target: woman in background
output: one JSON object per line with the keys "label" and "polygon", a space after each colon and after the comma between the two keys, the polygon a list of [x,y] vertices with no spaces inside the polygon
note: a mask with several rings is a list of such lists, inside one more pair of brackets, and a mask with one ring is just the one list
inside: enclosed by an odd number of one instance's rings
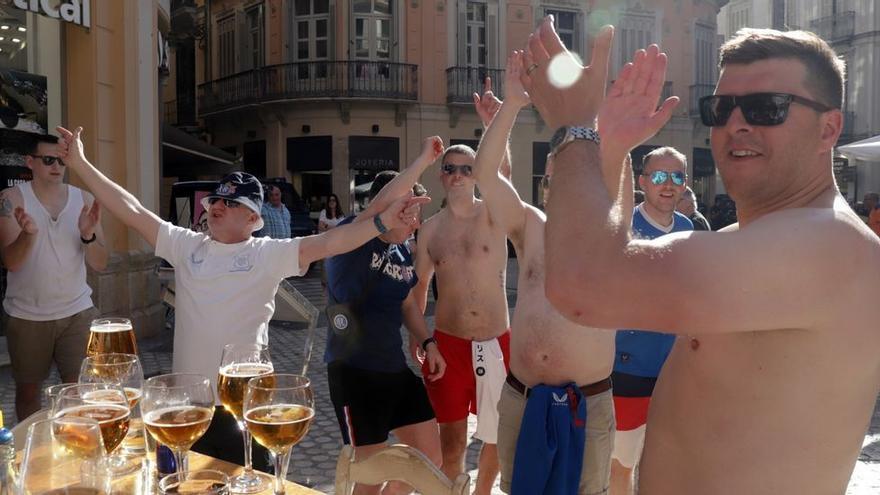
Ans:
{"label": "woman in background", "polygon": [[326,207],[321,210],[318,223],[318,228],[319,232],[324,232],[337,226],[345,217],[338,198],[335,194],[330,194],[327,200]]}

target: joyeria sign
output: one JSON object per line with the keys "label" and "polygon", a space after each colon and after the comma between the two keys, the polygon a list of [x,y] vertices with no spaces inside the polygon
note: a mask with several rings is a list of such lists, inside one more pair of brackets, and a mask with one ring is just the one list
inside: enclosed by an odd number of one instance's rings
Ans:
{"label": "joyeria sign", "polygon": [[29,11],[47,16],[53,18],[90,28],[90,0],[13,0],[15,6],[20,9]]}

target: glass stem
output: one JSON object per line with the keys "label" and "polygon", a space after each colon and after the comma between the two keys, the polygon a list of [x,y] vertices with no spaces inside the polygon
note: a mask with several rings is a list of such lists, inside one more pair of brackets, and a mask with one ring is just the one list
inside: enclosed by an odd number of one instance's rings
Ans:
{"label": "glass stem", "polygon": [[184,464],[186,457],[186,452],[178,449],[172,449],[175,460],[176,467],[178,476],[178,482],[182,484],[185,480],[186,471],[186,467]]}
{"label": "glass stem", "polygon": [[242,432],[244,447],[244,475],[248,477],[252,477],[253,470],[252,463],[252,436],[243,421],[239,421],[238,425]]}
{"label": "glass stem", "polygon": [[289,449],[282,453],[273,455],[275,475],[273,491],[275,495],[285,495],[284,481],[285,481],[291,453],[292,449]]}

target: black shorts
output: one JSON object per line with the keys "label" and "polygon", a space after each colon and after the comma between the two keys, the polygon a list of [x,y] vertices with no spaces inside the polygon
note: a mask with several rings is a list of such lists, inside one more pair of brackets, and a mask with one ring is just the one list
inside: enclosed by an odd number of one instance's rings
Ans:
{"label": "black shorts", "polygon": [[371,371],[351,367],[340,361],[328,364],[328,377],[330,394],[338,420],[344,443],[359,446],[383,443],[387,440],[389,432],[401,427],[428,421],[435,417],[422,380],[409,369],[392,373]]}

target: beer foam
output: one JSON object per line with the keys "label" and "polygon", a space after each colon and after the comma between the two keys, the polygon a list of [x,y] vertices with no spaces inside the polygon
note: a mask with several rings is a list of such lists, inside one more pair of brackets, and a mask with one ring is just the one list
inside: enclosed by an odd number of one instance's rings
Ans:
{"label": "beer foam", "polygon": [[262,406],[250,410],[245,415],[247,420],[256,423],[276,425],[289,424],[293,424],[310,420],[314,417],[314,409],[302,405],[282,404]]}
{"label": "beer foam", "polygon": [[226,366],[220,369],[219,373],[224,376],[231,377],[254,377],[263,375],[273,373],[274,369],[272,363],[234,363]]}
{"label": "beer foam", "polygon": [[[195,425],[212,419],[213,414],[212,410],[204,407],[188,406],[175,406],[152,411],[144,417],[144,422],[155,427],[178,427]],[[166,418],[161,417],[166,415],[170,416]]]}
{"label": "beer foam", "polygon": [[[94,420],[99,423],[105,423],[129,416],[130,412],[127,407],[114,404],[98,404],[94,405],[85,405],[68,408],[61,411],[55,417],[60,418],[72,416]],[[120,410],[124,414],[118,414]]]}
{"label": "beer foam", "polygon": [[93,325],[89,328],[91,332],[102,333],[110,333],[130,331],[134,329],[131,324],[121,323],[106,323],[98,325]]}

